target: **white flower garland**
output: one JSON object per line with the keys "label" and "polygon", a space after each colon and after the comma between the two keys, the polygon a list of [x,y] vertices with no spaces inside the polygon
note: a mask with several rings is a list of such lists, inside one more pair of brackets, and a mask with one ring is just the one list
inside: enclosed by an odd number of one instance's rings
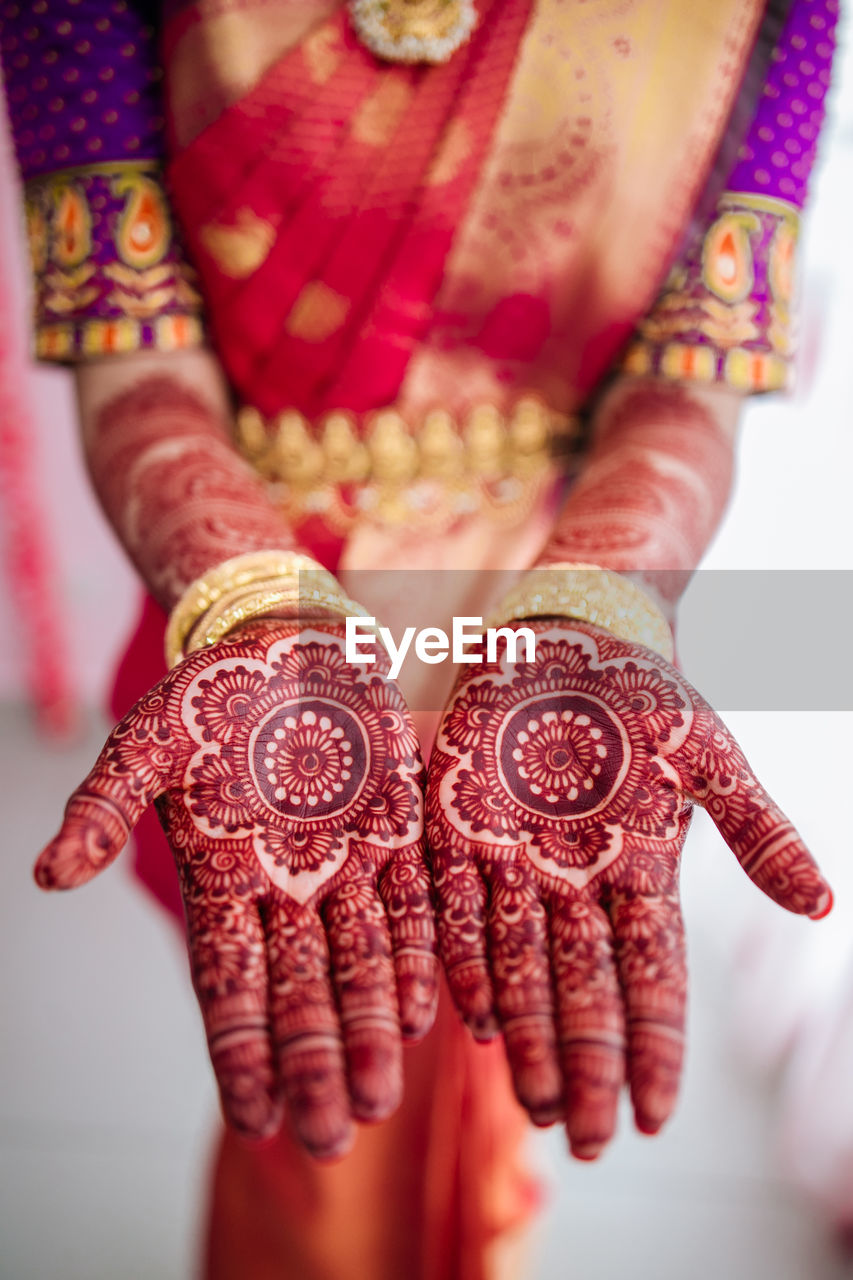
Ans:
{"label": "white flower garland", "polygon": [[379,58],[402,63],[445,63],[467,41],[477,25],[478,17],[473,0],[446,0],[446,6],[458,9],[457,16],[445,34],[432,36],[411,34],[395,36],[389,20],[391,13],[400,18],[405,29],[407,0],[350,0],[351,17],[357,34],[362,43]]}

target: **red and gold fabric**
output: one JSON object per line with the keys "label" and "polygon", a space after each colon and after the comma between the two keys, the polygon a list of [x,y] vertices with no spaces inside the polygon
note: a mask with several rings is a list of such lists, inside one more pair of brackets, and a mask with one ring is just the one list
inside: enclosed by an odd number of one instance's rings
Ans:
{"label": "red and gold fabric", "polygon": [[339,556],[352,530],[370,523],[448,533],[476,513],[509,526],[553,505],[570,455],[583,444],[576,418],[655,297],[707,179],[762,18],[762,5],[727,4],[688,14],[678,5],[625,7],[482,0],[475,35],[446,65],[427,68],[381,64],[359,42],[340,3],[305,0],[297,6],[264,6],[267,43],[252,43],[253,8],[186,6],[166,28],[170,186],[202,282],[214,342],[244,406],[237,440],[275,484],[287,516],[320,554]]}

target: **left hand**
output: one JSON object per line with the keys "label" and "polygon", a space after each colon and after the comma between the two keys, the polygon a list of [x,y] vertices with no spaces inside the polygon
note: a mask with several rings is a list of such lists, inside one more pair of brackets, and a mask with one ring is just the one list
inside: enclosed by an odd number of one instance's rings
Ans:
{"label": "left hand", "polygon": [[466,666],[445,712],[430,765],[427,795],[427,831],[438,898],[440,944],[453,998],[473,1035],[486,1040],[502,1029],[518,1098],[538,1125],[565,1119],[574,1155],[593,1159],[613,1135],[621,1083],[629,1082],[637,1126],[645,1133],[657,1132],[674,1107],[682,1061],[686,984],[684,933],[678,897],[679,860],[694,801],[703,804],[747,873],[764,892],[787,909],[819,919],[831,906],[832,894],[797,833],[754,777],[738,745],[704,699],[661,656],[580,621],[549,619],[526,623],[536,634],[536,661]]}

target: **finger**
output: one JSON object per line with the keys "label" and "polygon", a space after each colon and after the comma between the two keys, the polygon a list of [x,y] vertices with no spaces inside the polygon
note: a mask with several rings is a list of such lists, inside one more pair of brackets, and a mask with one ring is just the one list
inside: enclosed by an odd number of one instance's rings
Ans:
{"label": "finger", "polygon": [[[43,889],[69,889],[86,883],[112,862],[124,846],[131,831],[155,796],[167,788],[176,768],[176,754],[165,716],[165,695],[156,688],[125,717],[110,735],[93,769],[68,800],[61,829],[40,854],[34,869],[35,882]],[[152,732],[149,727],[160,715],[164,727],[162,732]]]}
{"label": "finger", "polygon": [[434,1021],[438,996],[437,947],[434,912],[429,877],[421,845],[395,851],[379,878],[378,888],[386,913],[393,951],[401,1031],[406,1041],[417,1041],[428,1032]]}
{"label": "finger", "polygon": [[755,884],[776,903],[794,913],[820,919],[828,914],[834,904],[832,891],[796,829],[757,783],[747,800],[739,795],[715,796],[705,804],[723,837]]}
{"label": "finger", "polygon": [[399,1105],[402,1095],[402,1051],[397,996],[390,936],[383,907],[371,883],[353,882],[342,887],[322,905],[345,1050],[352,1112],[359,1121],[374,1122],[388,1117]]}
{"label": "finger", "polygon": [[695,761],[687,789],[707,810],[727,843],[753,882],[775,902],[792,912],[820,919],[830,911],[833,900],[832,891],[795,828],[755,778],[740,748],[722,722],[714,717],[707,730],[703,747]]}
{"label": "finger", "polygon": [[265,906],[264,919],[269,959],[270,1017],[279,1078],[291,1126],[302,1145],[317,1159],[334,1159],[344,1154],[352,1145],[354,1135],[339,1021],[330,978],[330,964],[325,935],[319,917],[304,910],[294,914],[293,903],[273,901]]}
{"label": "finger", "polygon": [[267,1003],[266,944],[257,906],[251,901],[239,900],[213,904],[189,899],[186,904],[192,976],[204,1021],[210,1055],[218,1084],[222,1108],[226,1121],[246,1138],[261,1139],[277,1130],[281,1119],[270,1043]]}
{"label": "finger", "polygon": [[536,1124],[549,1125],[563,1116],[563,1080],[558,1059],[548,951],[546,913],[530,877],[521,867],[511,865],[497,868],[492,879],[488,921],[488,941],[496,1004],[503,1030],[506,1051],[517,1097]]}
{"label": "finger", "polygon": [[486,928],[488,894],[477,869],[466,860],[451,861],[434,855],[433,878],[438,904],[437,924],[440,954],[451,994],[460,1015],[477,1040],[488,1041],[498,1034],[499,1029],[487,951]]}
{"label": "finger", "polygon": [[655,1134],[672,1113],[677,1098],[683,1058],[687,980],[684,929],[677,893],[654,895],[616,894],[609,905],[618,966],[625,999],[628,1035],[628,1079],[637,1126],[643,1133]]}
{"label": "finger", "polygon": [[606,914],[597,904],[581,897],[561,898],[553,904],[550,920],[551,960],[556,993],[556,1014],[561,1065],[565,1081],[566,1124],[572,1152],[578,1159],[595,1159],[615,1132],[619,1098],[625,1071],[625,1024],[623,1000],[614,957],[611,924]]}

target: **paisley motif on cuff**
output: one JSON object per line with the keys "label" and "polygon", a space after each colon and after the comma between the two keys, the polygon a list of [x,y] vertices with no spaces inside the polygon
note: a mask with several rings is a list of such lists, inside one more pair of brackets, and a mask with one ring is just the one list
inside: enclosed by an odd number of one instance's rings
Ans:
{"label": "paisley motif on cuff", "polygon": [[203,341],[202,308],[194,277],[173,227],[161,172],[155,162],[125,162],[65,170],[33,179],[26,184],[26,215],[35,293],[35,353],[39,359],[72,362],[101,355],[150,348],[169,350],[197,346]]}
{"label": "paisley motif on cuff", "polygon": [[792,310],[794,264],[799,228],[799,211],[785,201],[729,191],[721,197],[716,218],[698,248],[676,265],[655,305],[641,324],[623,359],[623,371],[638,375],[652,374],[673,380],[725,384],[743,393],[785,390],[791,385],[794,349]]}

